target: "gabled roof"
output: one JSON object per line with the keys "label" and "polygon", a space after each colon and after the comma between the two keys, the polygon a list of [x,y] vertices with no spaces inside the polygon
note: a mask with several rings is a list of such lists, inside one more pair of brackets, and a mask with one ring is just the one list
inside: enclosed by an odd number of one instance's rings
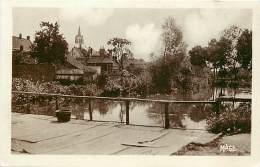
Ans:
{"label": "gabled roof", "polygon": [[106,64],[110,64],[111,63],[112,65],[113,61],[112,58],[100,56],[93,56],[91,57],[87,60],[87,64],[102,64],[102,63]]}
{"label": "gabled roof", "polygon": [[86,66],[79,61],[77,60],[69,54],[67,54],[66,57],[66,61],[73,66],[79,69],[81,69],[85,71],[85,72],[92,73],[96,73],[96,70],[90,68]]}
{"label": "gabled roof", "polygon": [[32,44],[30,40],[23,38],[15,37],[17,36],[12,36],[12,49],[15,50],[20,50],[20,47],[23,46],[23,50],[25,51],[29,51],[31,50],[31,46]]}

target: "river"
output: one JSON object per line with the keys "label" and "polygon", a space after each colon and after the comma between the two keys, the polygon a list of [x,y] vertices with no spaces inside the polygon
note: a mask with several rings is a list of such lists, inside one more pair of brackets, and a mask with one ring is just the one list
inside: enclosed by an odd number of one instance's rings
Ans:
{"label": "river", "polygon": [[[206,118],[212,109],[210,104],[169,104],[170,124],[172,128],[199,129],[206,130]],[[129,116],[130,120],[130,124],[140,125],[157,126],[164,126],[164,107],[160,104],[156,103],[140,102],[130,102],[130,112]],[[93,120],[125,122],[125,106],[124,102],[106,101],[98,100],[92,101],[93,109]],[[187,100],[212,100],[220,93],[220,89],[215,88],[213,94],[213,90],[205,89],[193,94],[158,95],[151,96],[146,98],[157,99]],[[72,117],[76,119],[84,119],[89,120],[88,105],[76,104],[73,102],[69,105],[72,112]],[[251,96],[250,91],[241,89],[237,89],[235,92],[231,89],[223,89],[221,92],[228,96],[245,97]]]}

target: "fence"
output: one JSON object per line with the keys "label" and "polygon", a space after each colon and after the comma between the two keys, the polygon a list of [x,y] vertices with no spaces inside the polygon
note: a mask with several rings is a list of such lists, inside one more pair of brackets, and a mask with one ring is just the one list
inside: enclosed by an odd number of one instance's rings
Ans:
{"label": "fence", "polygon": [[46,93],[42,93],[24,92],[12,91],[13,94],[20,94],[35,95],[40,96],[55,97],[56,110],[60,109],[58,103],[59,97],[76,98],[82,98],[87,99],[89,104],[88,103],[89,120],[92,121],[93,119],[92,110],[92,106],[91,101],[94,100],[106,100],[117,101],[121,101],[125,103],[126,113],[126,115],[125,122],[128,126],[130,122],[129,111],[130,102],[132,101],[136,101],[154,103],[159,103],[164,105],[164,126],[165,130],[170,128],[169,111],[169,104],[173,103],[176,104],[211,104],[215,106],[217,111],[218,110],[219,110],[220,103],[223,102],[227,101],[238,102],[251,102],[251,98],[238,98],[240,99],[234,98],[218,98],[214,101],[185,101],[167,100],[163,100],[145,99],[135,98],[109,97],[89,96],[84,96],[68,95],[60,94]]}

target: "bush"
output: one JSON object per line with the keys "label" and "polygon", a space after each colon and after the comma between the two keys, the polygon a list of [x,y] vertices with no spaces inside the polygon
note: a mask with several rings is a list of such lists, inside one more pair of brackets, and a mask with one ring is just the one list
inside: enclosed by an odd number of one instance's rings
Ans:
{"label": "bush", "polygon": [[[20,91],[38,93],[48,93],[59,94],[76,95],[80,95],[78,96],[85,95],[99,95],[100,91],[95,84],[81,85],[77,85],[73,84],[68,86],[65,86],[58,83],[60,82],[44,82],[42,83],[38,82],[34,82],[27,80],[19,78],[14,78],[12,82],[12,90],[15,91]],[[12,103],[15,104],[23,104],[30,101],[32,102],[35,101],[41,101],[42,97],[37,95],[27,94],[16,94],[16,93],[12,95]],[[54,97],[50,97],[49,100],[54,99]]]}
{"label": "bush", "polygon": [[210,132],[217,133],[229,134],[244,133],[250,133],[251,131],[251,104],[245,103],[241,103],[238,107],[234,109],[230,104],[223,106],[221,106],[219,114],[218,112],[212,112],[207,118],[207,127]]}
{"label": "bush", "polygon": [[112,80],[108,80],[108,81],[105,86],[104,90],[101,94],[101,96],[112,97],[120,96],[120,93],[122,88],[118,83],[119,81]]}
{"label": "bush", "polygon": [[98,76],[97,81],[97,83],[98,87],[103,89],[107,83],[109,78],[108,79],[108,74],[106,73],[102,73],[102,74]]}

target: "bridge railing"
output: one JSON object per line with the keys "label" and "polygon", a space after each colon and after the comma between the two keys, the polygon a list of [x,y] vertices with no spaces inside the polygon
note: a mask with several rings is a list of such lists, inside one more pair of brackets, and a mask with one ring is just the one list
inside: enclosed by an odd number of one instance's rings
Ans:
{"label": "bridge railing", "polygon": [[126,110],[125,123],[128,125],[130,122],[129,113],[130,107],[130,102],[137,101],[142,102],[159,103],[163,105],[164,105],[164,128],[168,129],[169,127],[170,129],[169,109],[169,104],[210,104],[215,105],[218,109],[220,103],[224,101],[246,102],[251,102],[251,99],[247,99],[239,98],[240,99],[232,98],[218,98],[214,101],[187,101],[167,100],[148,99],[136,98],[115,97],[109,97],[91,96],[87,96],[67,95],[63,94],[47,93],[45,93],[25,92],[21,91],[12,91],[13,94],[35,95],[39,96],[54,97],[55,97],[55,101],[56,109],[57,111],[59,108],[59,101],[58,103],[59,97],[72,98],[82,98],[87,99],[88,103],[89,120],[91,121],[93,120],[92,101],[95,100],[102,100],[119,101],[124,102]]}

